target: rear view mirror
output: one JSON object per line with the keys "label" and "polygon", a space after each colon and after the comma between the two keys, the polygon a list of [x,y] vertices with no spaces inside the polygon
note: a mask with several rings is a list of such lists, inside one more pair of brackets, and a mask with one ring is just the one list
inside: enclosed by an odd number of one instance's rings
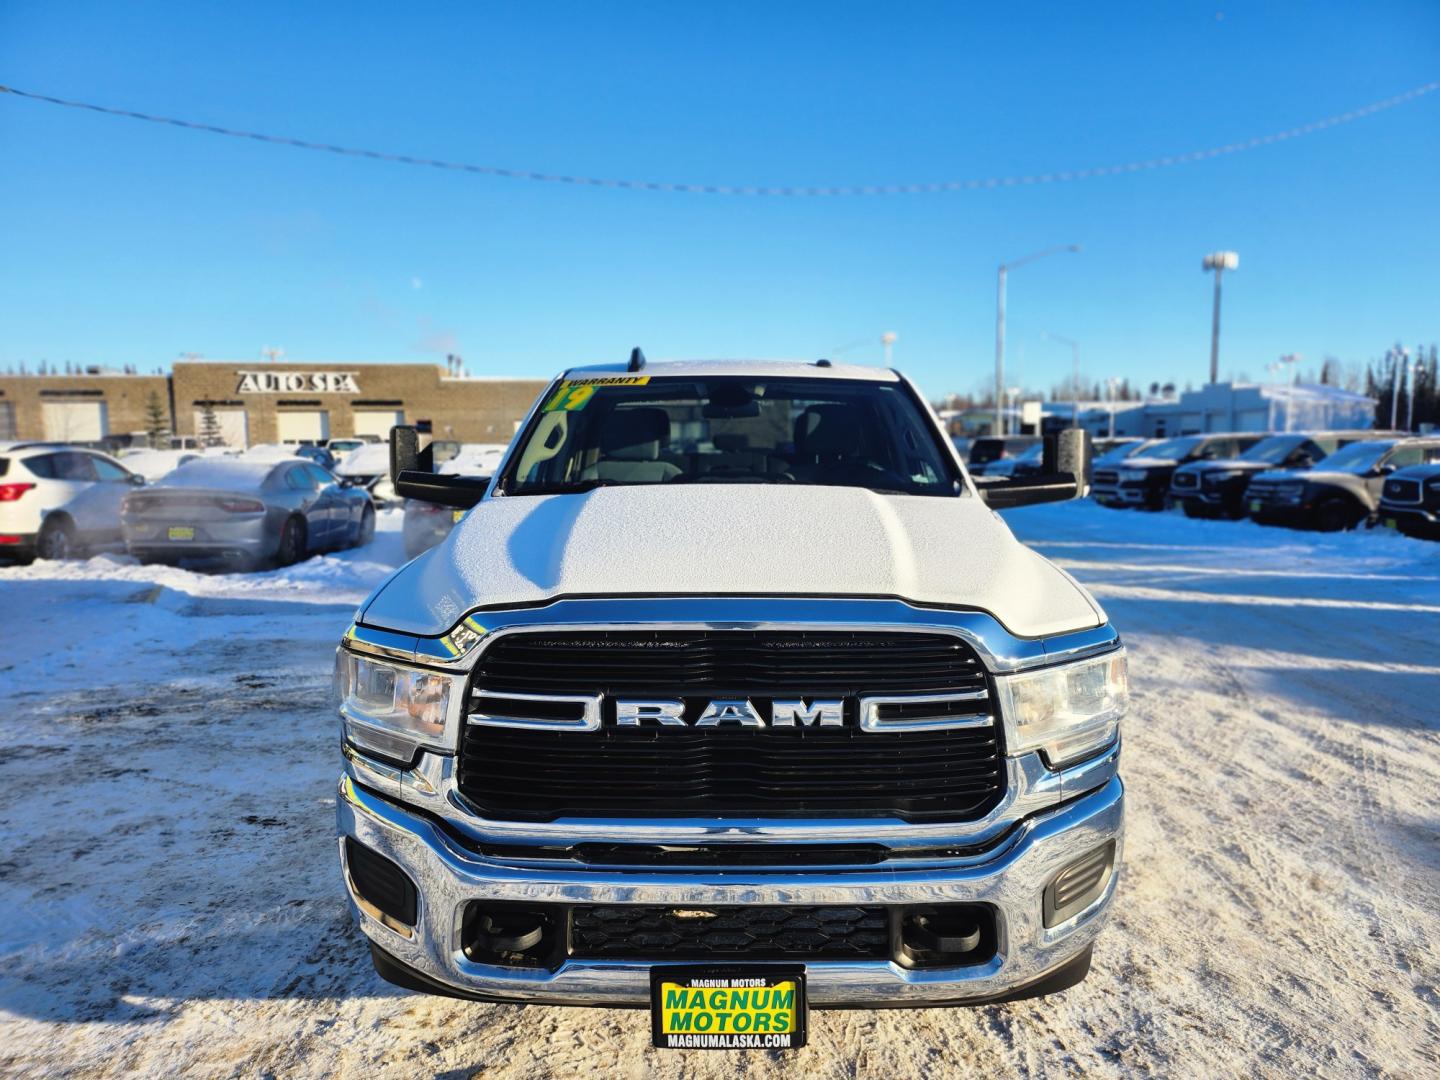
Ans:
{"label": "rear view mirror", "polygon": [[1006,509],[1014,507],[1082,498],[1089,493],[1092,456],[1092,446],[1088,432],[1079,428],[1069,428],[1044,438],[1043,475],[1014,477],[976,477],[976,486],[982,499],[993,509]]}

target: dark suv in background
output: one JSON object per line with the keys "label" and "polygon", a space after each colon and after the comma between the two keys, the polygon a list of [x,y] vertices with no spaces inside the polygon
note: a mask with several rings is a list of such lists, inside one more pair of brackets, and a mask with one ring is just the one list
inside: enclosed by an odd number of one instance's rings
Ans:
{"label": "dark suv in background", "polygon": [[1158,442],[1142,451],[1115,464],[1101,467],[1098,461],[1093,473],[1092,493],[1097,503],[1114,508],[1129,507],[1157,510],[1165,508],[1173,473],[1185,463],[1235,458],[1266,437],[1260,433],[1217,433],[1174,437]]}
{"label": "dark suv in background", "polygon": [[1007,436],[1003,437],[985,437],[974,439],[970,446],[967,465],[971,475],[984,475],[987,466],[995,462],[1019,456],[1042,442],[1040,436]]}
{"label": "dark suv in background", "polygon": [[1248,516],[1261,523],[1315,528],[1325,531],[1347,530],[1371,518],[1378,506],[1385,479],[1397,470],[1416,465],[1440,461],[1440,436],[1355,442],[1333,453],[1316,467],[1305,470],[1278,470],[1261,475],[1250,483],[1245,499]]}
{"label": "dark suv in background", "polygon": [[1255,475],[1274,469],[1309,469],[1338,449],[1354,442],[1378,437],[1374,431],[1332,431],[1276,434],[1263,439],[1235,458],[1199,461],[1183,465],[1175,470],[1171,480],[1170,495],[1190,517],[1243,517],[1246,511],[1245,492]]}
{"label": "dark suv in background", "polygon": [[1440,462],[1400,469],[1384,481],[1378,515],[1379,524],[1411,536],[1440,540]]}

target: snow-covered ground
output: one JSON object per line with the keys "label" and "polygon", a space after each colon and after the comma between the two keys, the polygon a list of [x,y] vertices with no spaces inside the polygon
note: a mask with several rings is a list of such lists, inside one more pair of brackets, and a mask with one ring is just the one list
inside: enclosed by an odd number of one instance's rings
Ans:
{"label": "snow-covered ground", "polygon": [[1440,1065],[1440,546],[1377,532],[1329,536],[1062,504],[1008,514],[1015,532],[1092,588],[1129,642],[1134,693],[1124,764],[1130,796],[1126,875],[1089,981],[1052,999],[971,1010],[815,1013],[809,1048],[788,1058],[651,1051],[644,1013],[479,1005],[411,995],[378,981],[342,900],[332,831],[337,730],[326,701],[333,647],[356,604],[401,556],[397,516],[384,514],[374,545],[268,574],[206,576],[108,558],[0,571],[0,832],[0,1076],[381,1076],[910,1075],[1435,1076]]}

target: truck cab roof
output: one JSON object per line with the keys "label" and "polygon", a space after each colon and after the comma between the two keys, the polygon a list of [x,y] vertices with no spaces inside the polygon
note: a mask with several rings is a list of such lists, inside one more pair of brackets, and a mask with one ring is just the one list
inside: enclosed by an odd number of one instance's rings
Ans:
{"label": "truck cab roof", "polygon": [[727,376],[812,378],[897,383],[901,377],[893,370],[870,366],[840,363],[791,360],[726,359],[693,359],[647,362],[637,371],[622,362],[577,367],[566,370],[561,378],[568,380],[609,378],[613,377],[694,378]]}

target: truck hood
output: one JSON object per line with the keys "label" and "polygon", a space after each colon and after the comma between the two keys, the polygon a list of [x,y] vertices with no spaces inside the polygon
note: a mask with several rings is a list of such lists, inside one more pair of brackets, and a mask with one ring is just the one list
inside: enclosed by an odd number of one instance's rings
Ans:
{"label": "truck hood", "polygon": [[484,500],[437,546],[396,572],[360,612],[364,624],[420,635],[440,635],[473,608],[532,605],[563,597],[635,595],[806,595],[901,598],[929,605],[964,607],[990,612],[1015,635],[1034,638],[1103,624],[1105,614],[1073,580],[1015,539],[1006,525],[976,497],[887,496],[859,488],[763,485],[636,485],[549,496],[511,496]]}
{"label": "truck hood", "polygon": [[1214,459],[1201,462],[1193,462],[1179,467],[1176,472],[1201,473],[1216,471],[1229,471],[1258,472],[1271,470],[1275,467],[1267,463],[1253,460],[1231,459]]}
{"label": "truck hood", "polygon": [[1354,484],[1362,482],[1365,478],[1360,474],[1344,471],[1325,471],[1322,466],[1304,469],[1270,470],[1265,473],[1264,480],[1273,482],[1314,481],[1322,483],[1347,483]]}
{"label": "truck hood", "polygon": [[1113,468],[1162,469],[1175,469],[1179,463],[1174,460],[1157,458],[1141,457],[1132,457],[1115,464]]}

